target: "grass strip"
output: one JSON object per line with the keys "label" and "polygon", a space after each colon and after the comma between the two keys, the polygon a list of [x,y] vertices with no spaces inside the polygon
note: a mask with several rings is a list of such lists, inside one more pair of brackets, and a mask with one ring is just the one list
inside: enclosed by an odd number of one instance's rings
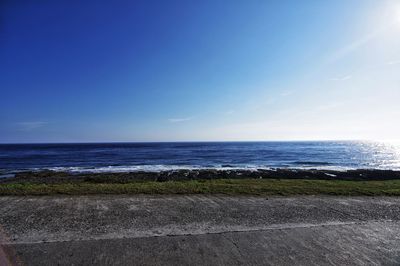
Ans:
{"label": "grass strip", "polygon": [[0,184],[0,196],[13,195],[55,195],[59,194],[70,195],[113,194],[214,194],[237,195],[258,195],[262,196],[273,195],[332,195],[355,196],[400,196],[400,180],[372,181],[315,180],[293,179],[218,179],[214,180],[202,180],[180,181],[156,182],[151,181],[124,183],[71,183],[43,184],[20,183]]}

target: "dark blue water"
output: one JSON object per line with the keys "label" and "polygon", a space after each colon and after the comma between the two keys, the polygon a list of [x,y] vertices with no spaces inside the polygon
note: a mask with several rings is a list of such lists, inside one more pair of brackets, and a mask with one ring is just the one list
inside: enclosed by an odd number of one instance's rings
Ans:
{"label": "dark blue water", "polygon": [[87,144],[14,144],[0,145],[0,173],[10,173],[23,170],[34,170],[49,169],[62,171],[83,172],[116,172],[144,170],[149,171],[156,171],[174,169],[212,168],[225,169],[289,168],[350,169],[372,168],[379,169],[400,169],[400,146],[395,144],[376,142],[213,142],[207,143],[131,143]]}

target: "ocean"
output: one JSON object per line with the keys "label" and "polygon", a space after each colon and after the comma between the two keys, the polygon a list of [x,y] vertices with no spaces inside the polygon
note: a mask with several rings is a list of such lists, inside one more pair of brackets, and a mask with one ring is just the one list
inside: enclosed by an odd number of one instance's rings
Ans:
{"label": "ocean", "polygon": [[276,168],[344,170],[355,169],[381,169],[400,170],[400,145],[381,142],[353,141],[298,141],[294,142],[195,142],[163,143],[92,143],[70,144],[0,144],[0,174],[8,174],[23,171],[34,171],[47,170],[77,172],[122,172],[145,171],[159,171],[185,169],[272,169]]}

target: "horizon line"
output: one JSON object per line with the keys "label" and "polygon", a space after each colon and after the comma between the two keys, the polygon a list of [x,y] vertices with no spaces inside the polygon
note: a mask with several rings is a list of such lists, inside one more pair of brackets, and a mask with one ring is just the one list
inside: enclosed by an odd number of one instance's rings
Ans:
{"label": "horizon line", "polygon": [[397,140],[383,140],[361,139],[316,139],[310,140],[312,139],[308,139],[300,140],[302,139],[288,140],[283,139],[281,140],[200,140],[178,141],[104,141],[70,142],[0,142],[0,145],[33,145],[38,144],[36,145],[57,144],[133,144],[160,143],[225,143],[256,142],[332,142],[336,141],[345,142],[355,142],[357,141],[372,142],[399,141]]}

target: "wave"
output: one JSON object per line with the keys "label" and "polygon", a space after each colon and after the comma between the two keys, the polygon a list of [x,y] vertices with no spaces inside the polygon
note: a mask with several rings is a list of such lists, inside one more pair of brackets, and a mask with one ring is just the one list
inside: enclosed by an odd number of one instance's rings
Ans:
{"label": "wave", "polygon": [[337,171],[360,170],[358,169],[371,170],[400,170],[400,167],[355,167],[341,166],[330,164],[323,165],[321,162],[314,162],[306,164],[300,161],[290,165],[271,166],[261,165],[238,165],[232,164],[210,165],[203,166],[197,165],[160,165],[162,164],[154,165],[120,165],[116,166],[114,165],[94,167],[74,166],[46,167],[34,168],[16,169],[12,170],[0,169],[0,178],[4,175],[13,174],[30,171],[37,172],[44,171],[65,172],[78,174],[93,173],[117,173],[140,172],[155,172],[174,171],[185,170],[189,171],[200,170],[236,171],[247,171],[270,170],[287,169],[295,171],[296,170],[312,170]]}
{"label": "wave", "polygon": [[332,163],[321,161],[298,161],[294,162],[294,164],[299,165],[325,165],[323,166],[328,165],[332,165]]}
{"label": "wave", "polygon": [[[270,170],[284,169],[297,170],[310,170],[314,169],[318,170],[337,171],[342,171],[355,170],[360,168],[337,166],[294,166],[274,167],[262,165],[229,165],[207,166],[185,165],[128,165],[124,166],[112,166],[90,167],[72,167],[53,167],[35,168],[4,172],[3,174],[23,172],[28,171],[32,171],[36,172],[41,171],[46,171],[65,172],[78,174],[93,173],[117,173],[140,172],[155,172],[174,171],[185,170],[189,171],[198,170],[207,170],[230,171],[247,171]],[[383,170],[396,170],[394,169],[380,169]],[[378,169],[376,168],[365,168],[368,169]]]}
{"label": "wave", "polygon": [[160,172],[167,171],[190,170],[208,170],[212,169],[217,170],[258,170],[263,169],[268,170],[272,167],[258,166],[233,166],[229,165],[213,166],[205,166],[183,165],[135,165],[133,166],[116,166],[94,167],[52,167],[43,169],[33,169],[36,170],[47,170],[60,172],[83,173],[112,173],[135,172]]}

